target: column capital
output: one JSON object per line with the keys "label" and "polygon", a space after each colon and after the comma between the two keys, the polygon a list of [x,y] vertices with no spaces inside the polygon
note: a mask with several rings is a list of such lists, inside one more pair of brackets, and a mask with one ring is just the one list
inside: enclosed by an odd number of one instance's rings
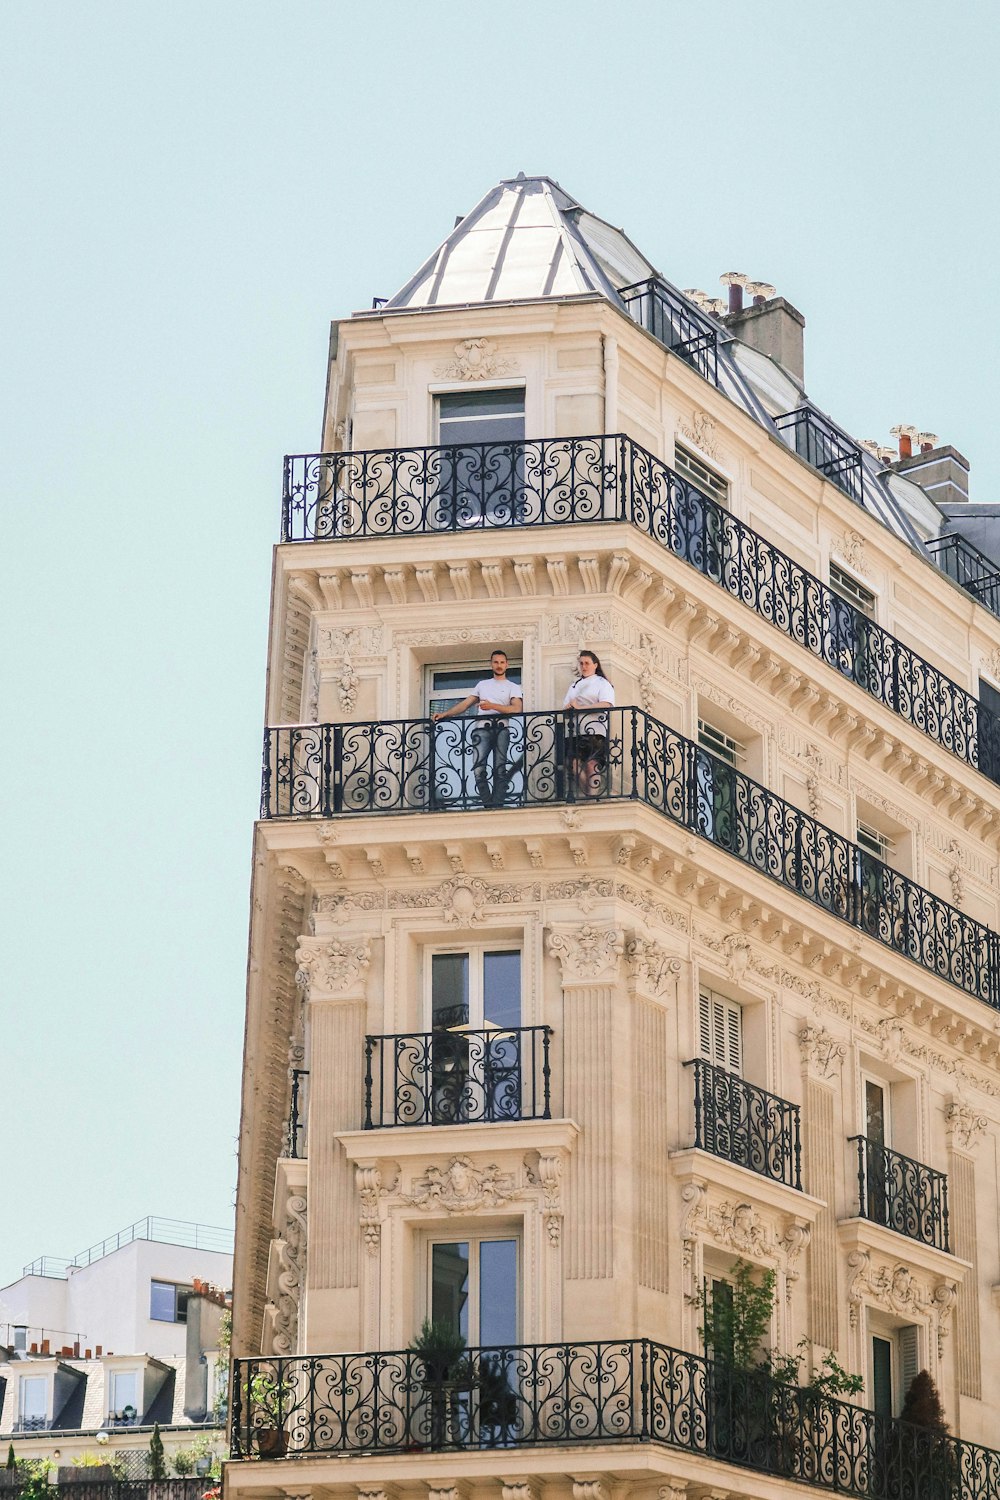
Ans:
{"label": "column capital", "polygon": [[579,926],[553,928],[548,934],[548,948],[550,955],[560,961],[564,988],[570,985],[582,986],[611,984],[618,978],[625,937],[620,929],[595,926],[588,923]]}
{"label": "column capital", "polygon": [[353,1000],[364,998],[366,974],[371,960],[371,939],[366,937],[349,939],[301,937],[296,954],[298,968],[296,977],[310,1001],[334,999]]}

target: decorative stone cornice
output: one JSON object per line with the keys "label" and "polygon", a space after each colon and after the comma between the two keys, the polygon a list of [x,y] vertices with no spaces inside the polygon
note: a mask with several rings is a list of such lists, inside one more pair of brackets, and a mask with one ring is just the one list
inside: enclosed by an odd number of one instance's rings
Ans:
{"label": "decorative stone cornice", "polygon": [[781,1231],[749,1202],[724,1201],[714,1207],[709,1205],[707,1184],[692,1180],[683,1187],[681,1196],[685,1205],[680,1232],[685,1248],[685,1260],[690,1264],[695,1240],[701,1234],[739,1255],[780,1266],[793,1281],[797,1276],[796,1263],[811,1241],[811,1226],[791,1219]]}
{"label": "decorative stone cornice", "polygon": [[298,966],[297,977],[311,1000],[333,997],[352,998],[363,994],[365,979],[371,957],[371,940],[367,938],[347,941],[330,938],[301,938],[296,955]]}
{"label": "decorative stone cornice", "polygon": [[957,1285],[943,1277],[930,1284],[921,1281],[902,1262],[886,1263],[873,1267],[871,1253],[858,1248],[848,1256],[848,1266],[852,1274],[848,1292],[851,1327],[858,1327],[860,1320],[860,1309],[865,1302],[871,1302],[898,1316],[925,1320],[935,1326],[938,1355],[940,1359],[952,1313],[957,1301]]}
{"label": "decorative stone cornice", "polygon": [[601,929],[588,924],[573,928],[553,929],[548,936],[549,953],[561,963],[563,986],[612,983],[617,977],[624,945],[623,933],[617,929]]}

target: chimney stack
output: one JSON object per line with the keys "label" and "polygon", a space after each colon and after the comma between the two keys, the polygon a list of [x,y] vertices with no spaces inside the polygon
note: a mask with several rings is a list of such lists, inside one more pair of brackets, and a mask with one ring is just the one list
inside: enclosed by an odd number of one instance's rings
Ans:
{"label": "chimney stack", "polygon": [[[785,299],[777,296],[775,286],[761,281],[750,281],[740,273],[727,273],[720,278],[730,289],[730,310],[724,321],[734,336],[772,359],[782,367],[800,387],[804,382],[803,315]],[[743,306],[743,289],[754,299],[751,307]],[[739,304],[734,311],[734,294],[738,297]]]}
{"label": "chimney stack", "polygon": [[743,311],[743,290],[748,281],[748,277],[743,273],[730,272],[723,274],[720,278],[721,283],[728,288],[728,312],[733,315]]}
{"label": "chimney stack", "polygon": [[102,1345],[98,1344],[95,1347],[95,1355],[98,1359],[102,1357]]}
{"label": "chimney stack", "polygon": [[939,440],[937,435],[927,432],[920,432],[918,435],[918,441],[921,453],[927,453],[932,451],[937,445]]}
{"label": "chimney stack", "polygon": [[41,1340],[40,1352],[42,1356],[48,1356],[50,1353],[50,1340],[46,1338]]}
{"label": "chimney stack", "polygon": [[890,429],[892,435],[898,439],[898,456],[900,460],[907,459],[913,455],[913,440],[917,437],[918,429],[910,424],[898,424]]}

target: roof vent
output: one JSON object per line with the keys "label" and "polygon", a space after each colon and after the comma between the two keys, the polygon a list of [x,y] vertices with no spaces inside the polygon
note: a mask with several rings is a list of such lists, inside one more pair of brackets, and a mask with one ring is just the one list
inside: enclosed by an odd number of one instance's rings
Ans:
{"label": "roof vent", "polygon": [[758,281],[758,282],[747,282],[746,289],[753,299],[753,306],[758,307],[763,307],[767,301],[776,296],[776,288],[770,284]]}
{"label": "roof vent", "polygon": [[747,286],[748,278],[744,273],[729,272],[723,274],[720,278],[721,283],[728,288],[728,312],[737,313],[743,310],[743,289]]}
{"label": "roof vent", "polygon": [[690,288],[684,290],[683,295],[688,298],[700,308],[704,309],[710,300],[706,292],[699,289]]}
{"label": "roof vent", "polygon": [[913,440],[917,437],[918,429],[910,424],[897,424],[890,429],[892,435],[898,439],[898,455],[899,459],[911,458],[913,451]]}
{"label": "roof vent", "polygon": [[938,446],[939,440],[938,435],[928,432],[920,432],[917,439],[921,452],[926,453],[931,451]]}

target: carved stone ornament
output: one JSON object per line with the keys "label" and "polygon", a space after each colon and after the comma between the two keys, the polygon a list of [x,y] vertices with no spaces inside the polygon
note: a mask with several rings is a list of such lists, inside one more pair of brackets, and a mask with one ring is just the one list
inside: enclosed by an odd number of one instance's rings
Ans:
{"label": "carved stone ornament", "polygon": [[969,1153],[974,1151],[988,1126],[988,1119],[976,1111],[970,1106],[956,1098],[951,1101],[945,1112],[945,1123],[951,1146]]}
{"label": "carved stone ornament", "polygon": [[517,367],[515,362],[499,354],[495,343],[485,338],[471,338],[462,341],[454,346],[454,359],[435,367],[437,377],[466,380],[478,380],[503,376]]}
{"label": "carved stone ornament", "polygon": [[609,1500],[608,1491],[604,1481],[598,1478],[574,1478],[572,1482],[573,1500]]}
{"label": "carved stone ornament", "polygon": [[539,1500],[539,1491],[537,1485],[528,1479],[518,1478],[503,1478],[501,1482],[501,1500]]}
{"label": "carved stone ornament", "polygon": [[277,1299],[272,1305],[272,1352],[277,1355],[289,1356],[297,1354],[298,1318],[302,1283],[305,1273],[307,1234],[306,1222],[307,1204],[304,1196],[290,1196],[285,1204],[285,1220],[282,1237],[278,1244]]}
{"label": "carved stone ornament", "polygon": [[628,942],[625,949],[626,961],[630,980],[651,995],[658,997],[675,988],[682,969],[681,959],[669,954],[653,941],[637,936]]}
{"label": "carved stone ornament", "polygon": [[747,1256],[759,1261],[771,1261],[781,1266],[790,1280],[797,1279],[796,1263],[811,1241],[811,1227],[797,1220],[792,1220],[781,1234],[749,1203],[724,1201],[714,1208],[709,1208],[706,1185],[695,1181],[685,1184],[681,1196],[685,1206],[681,1226],[685,1265],[691,1265],[696,1237],[702,1233],[741,1256]]}
{"label": "carved stone ornament", "polygon": [[982,669],[996,682],[1000,682],[1000,647],[996,647],[983,662]]}
{"label": "carved stone ornament", "polygon": [[535,883],[524,885],[508,882],[489,882],[479,877],[459,876],[429,888],[398,891],[391,902],[393,906],[404,908],[440,908],[444,920],[459,926],[474,926],[489,916],[491,907],[508,906],[524,901],[537,901],[541,894],[539,885]]}
{"label": "carved stone ornament", "polygon": [[716,423],[708,413],[696,409],[690,424],[679,424],[679,432],[705,454],[718,460],[719,454],[716,438]]}
{"label": "carved stone ornament", "polygon": [[528,1180],[534,1186],[540,1187],[542,1192],[542,1208],[548,1241],[554,1247],[560,1243],[562,1222],[561,1191],[562,1158],[557,1155],[532,1152],[525,1156],[525,1168]]}
{"label": "carved stone ornament", "polygon": [[551,931],[548,937],[549,954],[558,959],[561,965],[563,982],[586,983],[601,980],[610,982],[616,977],[624,944],[623,934],[617,929],[601,929],[585,924],[577,928]]}
{"label": "carved stone ornament", "polygon": [[808,1024],[797,1034],[803,1060],[809,1072],[819,1079],[832,1079],[842,1067],[847,1051],[846,1044],[836,1042],[828,1030],[820,1025]]}
{"label": "carved stone ornament", "polygon": [[362,984],[370,962],[370,939],[346,942],[335,939],[302,938],[296,954],[298,966],[297,977],[312,996],[318,993],[344,993],[351,988]]}
{"label": "carved stone ornament", "polygon": [[468,1156],[454,1156],[445,1170],[433,1164],[427,1168],[423,1176],[413,1181],[410,1193],[401,1195],[401,1201],[425,1211],[467,1212],[483,1207],[494,1207],[509,1202],[519,1194],[513,1174],[501,1172],[495,1163],[480,1168]]}
{"label": "carved stone ornament", "polygon": [[865,576],[870,576],[871,570],[865,554],[865,538],[855,530],[849,530],[836,539],[833,545],[834,552],[850,567]]}
{"label": "carved stone ornament", "polygon": [[367,1252],[372,1256],[378,1256],[381,1242],[381,1228],[380,1205],[381,1199],[394,1191],[398,1184],[399,1170],[395,1164],[388,1168],[385,1164],[356,1165],[355,1176],[361,1205],[360,1218],[362,1236]]}
{"label": "carved stone ornament", "polygon": [[894,1314],[911,1316],[924,1315],[930,1310],[931,1297],[905,1265],[898,1263],[892,1267],[884,1263],[876,1270],[872,1266],[870,1253],[861,1249],[853,1251],[848,1258],[848,1266],[852,1274],[848,1292],[852,1327],[858,1325],[859,1309],[865,1300],[873,1301]]}

